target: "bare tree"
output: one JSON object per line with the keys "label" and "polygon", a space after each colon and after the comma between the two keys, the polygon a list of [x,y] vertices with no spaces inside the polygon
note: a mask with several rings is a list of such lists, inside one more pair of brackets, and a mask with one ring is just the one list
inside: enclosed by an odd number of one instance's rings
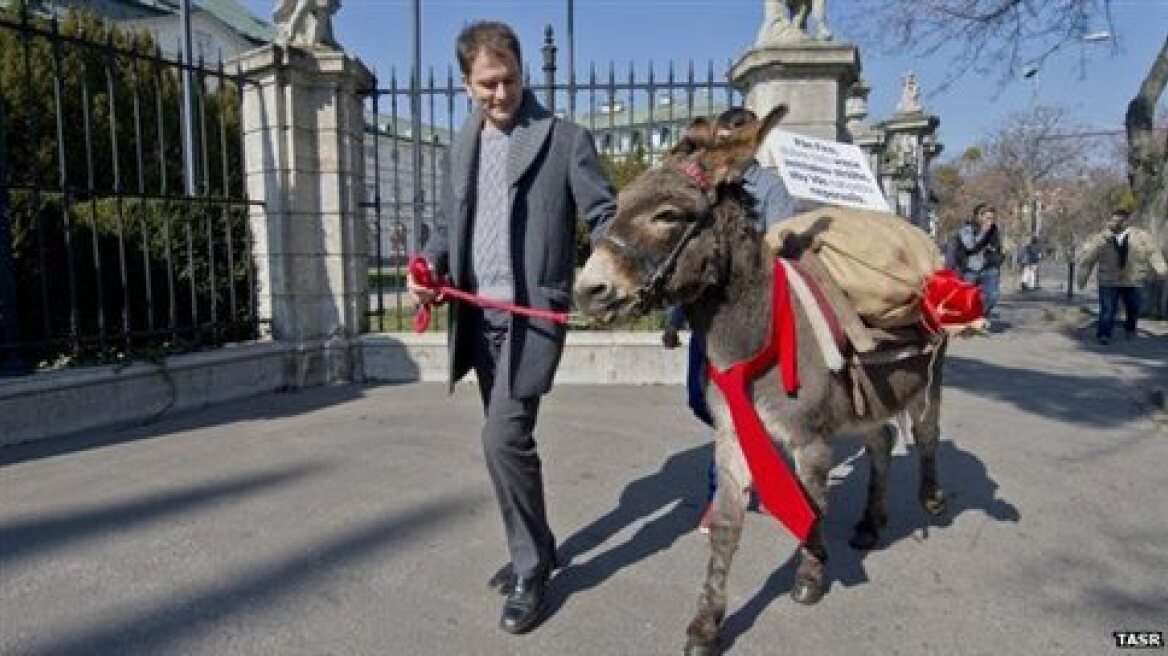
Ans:
{"label": "bare tree", "polygon": [[1088,152],[1078,140],[1064,137],[1077,129],[1068,123],[1065,112],[1059,108],[1042,106],[1003,117],[993,130],[959,157],[934,172],[935,192],[940,202],[939,223],[949,230],[956,229],[977,202],[991,202],[999,208],[999,223],[1008,248],[1021,244],[1040,231],[1037,218],[1040,204],[1050,191],[1067,180],[1076,179],[1089,163]]}
{"label": "bare tree", "polygon": [[1008,83],[1025,66],[1041,66],[1047,59],[1068,46],[1081,42],[1102,19],[1111,28],[1110,0],[887,0],[881,3],[863,3],[863,7],[854,7],[853,12],[864,11],[865,19],[861,21],[859,12],[854,15],[856,24],[878,26],[870,36],[901,49],[906,48],[923,55],[948,55],[951,59],[950,74],[941,87],[969,73],[996,74],[1002,84]]}
{"label": "bare tree", "polygon": [[1168,36],[1134,99],[1129,103],[1125,117],[1125,124],[1129,149],[1128,158],[1129,183],[1138,203],[1139,212],[1154,236],[1158,237],[1161,248],[1168,252],[1168,158],[1168,128],[1158,139],[1155,128],[1155,108],[1168,83]]}
{"label": "bare tree", "polygon": [[1075,130],[1067,123],[1064,110],[1051,107],[1037,107],[1029,111],[1012,114],[1004,118],[997,132],[992,135],[986,149],[987,164],[998,171],[1003,184],[1001,202],[1013,210],[1015,224],[1006,228],[1009,235],[1018,242],[1024,241],[1039,230],[1036,220],[1040,189],[1054,179],[1067,177],[1083,165],[1084,151],[1076,141],[1059,137]]}
{"label": "bare tree", "polygon": [[1104,217],[1108,216],[1113,208],[1121,204],[1127,188],[1126,182],[1122,176],[1116,173],[1116,167],[1108,165],[1090,165],[1072,174],[1052,179],[1042,186],[1039,192],[1042,202],[1044,243],[1055,248],[1064,255],[1069,256],[1087,236],[1099,231],[1102,227]]}

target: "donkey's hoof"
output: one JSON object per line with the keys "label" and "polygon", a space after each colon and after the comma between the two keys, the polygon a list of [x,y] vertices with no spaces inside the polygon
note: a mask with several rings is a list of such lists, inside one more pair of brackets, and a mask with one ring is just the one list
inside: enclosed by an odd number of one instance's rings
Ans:
{"label": "donkey's hoof", "polygon": [[791,597],[795,602],[806,605],[813,605],[822,599],[827,590],[827,585],[822,582],[804,578],[796,581],[794,587],[791,592]]}
{"label": "donkey's hoof", "polygon": [[943,514],[947,508],[947,504],[943,490],[937,489],[930,494],[921,495],[921,505],[925,512],[931,516],[937,516]]}
{"label": "donkey's hoof", "polygon": [[701,643],[692,639],[687,642],[683,656],[716,656],[721,653],[720,645],[717,641],[710,643]]}

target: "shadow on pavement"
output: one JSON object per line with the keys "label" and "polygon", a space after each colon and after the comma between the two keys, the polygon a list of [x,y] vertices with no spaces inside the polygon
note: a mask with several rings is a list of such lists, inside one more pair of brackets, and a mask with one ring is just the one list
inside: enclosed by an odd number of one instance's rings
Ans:
{"label": "shadow on pavement", "polygon": [[373,557],[388,559],[417,542],[424,535],[454,521],[477,502],[473,497],[462,495],[437,499],[322,542],[315,547],[237,577],[232,582],[178,596],[152,608],[103,621],[93,628],[53,637],[25,651],[29,656],[90,656],[94,654],[155,653],[179,653],[176,644],[226,617],[244,615],[249,611],[274,603],[284,595],[303,594],[304,589],[355,560]]}
{"label": "shadow on pavement", "polygon": [[[164,438],[172,434],[212,426],[248,421],[293,417],[362,398],[370,385],[350,384],[274,393],[238,400],[203,408],[194,408],[167,415],[159,420],[132,427],[95,429],[69,436],[49,438],[7,446],[0,447],[0,467],[18,463],[141,440]],[[395,383],[383,383],[379,385],[391,385]]]}
{"label": "shadow on pavement", "polygon": [[305,464],[272,471],[251,474],[170,491],[147,498],[115,503],[95,508],[38,515],[32,519],[0,523],[0,565],[9,566],[24,557],[42,557],[56,548],[76,545],[79,541],[94,538],[112,532],[123,532],[138,524],[149,523],[171,514],[191,511],[213,505],[237,501],[244,496],[295,483],[328,468],[320,464]]}
{"label": "shadow on pavement", "polygon": [[[907,538],[926,541],[931,527],[948,527],[958,515],[970,511],[979,511],[998,522],[1018,522],[1021,514],[1011,503],[997,496],[998,485],[989,475],[983,462],[971,453],[963,450],[948,441],[942,441],[937,449],[941,483],[946,493],[948,504],[946,512],[938,517],[929,517],[917,503],[918,460],[912,447],[907,454],[894,456],[890,466],[888,495],[889,523],[881,532],[876,550],[888,548]],[[852,526],[862,516],[867,494],[868,464],[866,455],[852,460],[853,472],[841,479],[833,479],[826,535],[829,550],[828,579],[832,585],[849,587],[870,582],[862,563],[870,552],[856,550],[848,545]],[[776,598],[791,591],[799,561],[797,551],[772,573],[754,595],[724,620],[722,632],[723,644],[728,651],[739,636],[750,630],[764,611]],[[847,449],[852,452],[862,449],[861,441],[845,438],[834,443],[837,456]]]}
{"label": "shadow on pavement", "polygon": [[[1099,377],[1096,366],[1090,373],[1082,375],[1043,372],[1021,366],[1005,366],[957,355],[949,355],[946,359],[945,385],[988,398],[1011,404],[1021,411],[1075,424],[1098,428],[1118,426],[1128,423],[1141,412],[1140,402],[1133,396],[1139,388],[1158,379],[1162,385],[1165,379],[1164,365],[1139,359],[1124,364],[1139,370],[1132,376],[1124,376],[1129,383]],[[1125,391],[1124,384],[1131,388]]]}
{"label": "shadow on pavement", "polygon": [[[712,443],[707,443],[670,456],[657,472],[632,482],[623,489],[617,506],[562,542],[557,553],[562,566],[549,590],[549,615],[554,614],[571,595],[598,586],[622,569],[669,548],[682,536],[695,530],[700,510],[704,507],[707,473],[712,457]],[[643,525],[626,542],[612,547],[580,563],[576,561],[632,524],[671,505],[669,510]]]}

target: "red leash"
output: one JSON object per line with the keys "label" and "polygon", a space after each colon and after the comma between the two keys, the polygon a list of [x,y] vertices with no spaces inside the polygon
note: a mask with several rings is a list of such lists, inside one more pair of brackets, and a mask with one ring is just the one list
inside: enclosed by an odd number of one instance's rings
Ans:
{"label": "red leash", "polygon": [[[521,306],[511,303],[481,297],[459,289],[448,284],[447,280],[435,281],[432,276],[430,267],[424,257],[414,255],[408,263],[409,276],[418,284],[437,293],[436,303],[443,303],[449,296],[481,307],[501,310],[514,314],[565,324],[569,322],[569,314],[565,312],[558,312]],[[431,304],[418,305],[413,320],[413,326],[416,333],[422,333],[427,329],[431,316]]]}

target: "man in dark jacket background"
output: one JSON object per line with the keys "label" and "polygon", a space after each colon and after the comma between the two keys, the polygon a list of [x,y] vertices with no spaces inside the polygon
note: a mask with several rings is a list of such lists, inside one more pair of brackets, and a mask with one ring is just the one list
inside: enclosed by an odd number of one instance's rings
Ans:
{"label": "man in dark jacket background", "polygon": [[988,318],[998,299],[1000,286],[1000,269],[1003,259],[1003,250],[1000,232],[996,222],[996,208],[985,203],[978,203],[973,209],[973,218],[965,223],[948,242],[945,251],[946,267],[958,274],[967,282],[977,285],[982,292],[984,312]]}

